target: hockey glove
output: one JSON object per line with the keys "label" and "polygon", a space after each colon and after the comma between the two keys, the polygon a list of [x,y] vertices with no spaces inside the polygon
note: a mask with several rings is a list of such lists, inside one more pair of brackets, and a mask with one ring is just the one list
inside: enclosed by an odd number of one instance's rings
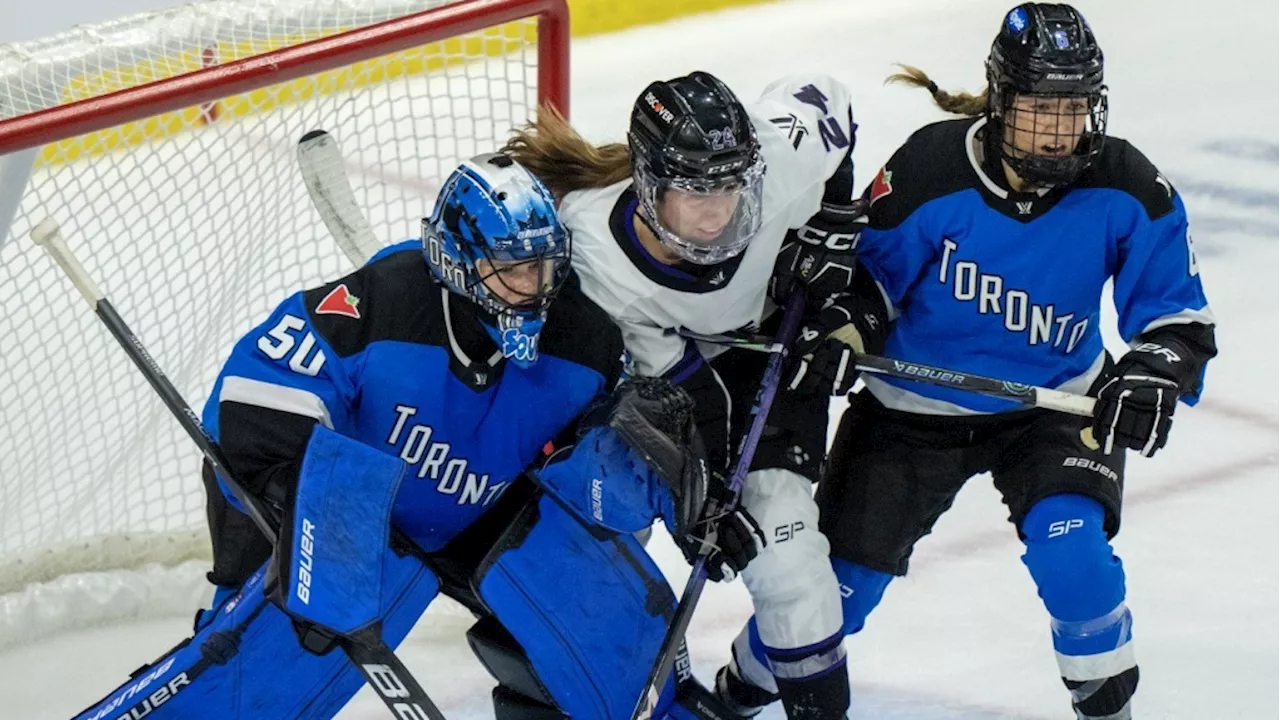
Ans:
{"label": "hockey glove", "polygon": [[1140,451],[1143,456],[1150,457],[1166,444],[1179,396],[1198,381],[1198,373],[1184,360],[1190,357],[1188,350],[1174,340],[1166,338],[1158,342],[1143,342],[1121,358],[1098,393],[1094,412],[1093,435],[1105,454],[1110,454],[1116,446]]}
{"label": "hockey glove", "polygon": [[678,538],[686,534],[694,527],[705,501],[708,483],[708,464],[705,450],[694,421],[694,401],[686,391],[663,378],[639,377],[624,382],[614,394],[616,402],[609,416],[608,425],[616,431],[632,450],[642,458],[664,482],[670,492],[671,502],[662,515],[670,531]]}
{"label": "hockey glove", "polygon": [[[792,349],[792,359],[782,386],[787,392],[805,394],[824,393],[833,396],[843,396],[851,390],[857,375],[854,366],[857,354],[880,354],[883,350],[889,327],[888,312],[872,282],[868,281],[876,295],[842,294],[829,299],[816,314],[805,321],[798,333]],[[857,283],[862,285],[867,273],[859,273]]]}
{"label": "hockey glove", "polygon": [[767,543],[765,536],[756,521],[746,509],[739,504],[728,510],[729,490],[723,479],[717,476],[711,480],[705,520],[699,523],[693,532],[678,541],[688,561],[692,564],[704,547],[708,549],[705,566],[707,578],[714,582],[731,581],[764,549]]}
{"label": "hockey glove", "polygon": [[686,392],[665,379],[642,377],[625,381],[614,393],[590,408],[579,423],[581,434],[575,446],[561,450],[532,476],[547,490],[588,521],[617,532],[633,533],[650,526],[655,517],[661,517],[677,539],[691,531],[699,517],[706,497],[707,469],[706,454],[693,422],[693,402]]}
{"label": "hockey glove", "polygon": [[853,280],[855,263],[855,248],[860,233],[865,224],[860,200],[850,205],[823,204],[820,210],[806,225],[789,231],[775,262],[774,271],[768,286],[769,295],[778,305],[784,305],[792,289],[798,285],[806,287],[809,303],[817,308],[832,296],[847,291]]}

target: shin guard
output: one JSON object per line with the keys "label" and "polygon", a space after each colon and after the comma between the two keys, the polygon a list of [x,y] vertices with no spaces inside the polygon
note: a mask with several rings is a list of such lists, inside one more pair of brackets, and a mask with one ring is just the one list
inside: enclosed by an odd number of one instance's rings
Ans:
{"label": "shin guard", "polygon": [[1070,691],[1077,716],[1083,720],[1127,720],[1130,716],[1130,700],[1138,683],[1138,670],[1133,649],[1130,612],[1125,604],[1125,584],[1122,564],[1112,551],[1103,528],[1104,509],[1096,500],[1078,495],[1054,495],[1037,502],[1021,524],[1027,549],[1023,559],[1052,618],[1053,644],[1064,683]]}

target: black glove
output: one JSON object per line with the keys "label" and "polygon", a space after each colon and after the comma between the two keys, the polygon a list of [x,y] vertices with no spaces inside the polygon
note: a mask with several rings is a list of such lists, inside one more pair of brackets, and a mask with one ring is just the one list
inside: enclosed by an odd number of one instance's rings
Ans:
{"label": "black glove", "polygon": [[855,277],[852,293],[840,294],[828,299],[820,309],[803,323],[792,346],[791,359],[782,387],[787,391],[805,394],[824,393],[834,396],[843,396],[851,390],[857,376],[854,366],[857,354],[882,354],[889,327],[888,311],[874,283],[864,271]]}
{"label": "black glove", "polygon": [[860,200],[848,205],[824,203],[820,211],[802,227],[789,230],[775,262],[773,274],[768,285],[769,296],[779,305],[784,305],[793,288],[799,285],[806,287],[809,303],[815,307],[820,306],[832,296],[847,291],[853,280],[855,263],[855,249],[859,235],[865,223]]}
{"label": "black glove", "polygon": [[693,532],[704,508],[709,475],[706,452],[694,421],[694,400],[685,390],[664,378],[636,377],[623,382],[606,401],[588,410],[580,424],[580,428],[608,424],[623,440],[666,484],[672,496],[672,506],[669,512],[673,535],[680,537]]}
{"label": "black glove", "polygon": [[1199,374],[1193,375],[1188,351],[1178,343],[1171,340],[1142,343],[1121,358],[1097,394],[1092,428],[1094,437],[1107,455],[1116,447],[1138,450],[1148,458],[1165,445],[1178,399],[1188,385],[1193,388]]}
{"label": "black glove", "polygon": [[708,500],[704,517],[692,533],[678,542],[689,563],[693,563],[704,546],[710,549],[705,564],[707,578],[714,582],[731,581],[765,548],[767,542],[764,534],[751,514],[742,505],[737,505],[731,510],[727,509],[730,493],[723,479],[716,475],[710,482]]}

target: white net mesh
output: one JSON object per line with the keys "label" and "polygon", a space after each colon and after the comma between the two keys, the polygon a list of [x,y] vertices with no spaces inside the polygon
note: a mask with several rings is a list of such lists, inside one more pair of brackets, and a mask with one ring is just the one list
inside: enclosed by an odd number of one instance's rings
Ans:
{"label": "white net mesh", "polygon": [[[14,598],[31,599],[29,585],[73,572],[134,568],[149,562],[171,564],[208,555],[199,454],[143,379],[55,266],[26,236],[47,215],[61,224],[68,243],[197,413],[232,343],[290,293],[350,269],[308,201],[295,161],[294,144],[307,130],[327,129],[342,145],[357,197],[383,243],[414,236],[440,182],[461,159],[496,147],[512,126],[529,118],[538,104],[536,23],[524,20],[407,50],[46,146],[0,157],[0,389],[0,596],[0,641],[32,617]],[[0,47],[0,124],[8,118],[449,4],[449,0],[243,0],[201,3],[75,31],[26,45]]]}

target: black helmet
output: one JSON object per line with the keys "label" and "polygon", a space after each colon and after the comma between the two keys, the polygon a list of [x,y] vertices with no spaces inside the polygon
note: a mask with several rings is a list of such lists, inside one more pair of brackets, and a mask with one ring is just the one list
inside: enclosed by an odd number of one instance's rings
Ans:
{"label": "black helmet", "polygon": [[[638,97],[633,108],[628,136],[634,180],[645,219],[665,245],[690,262],[713,265],[740,253],[760,226],[764,167],[755,131],[740,101],[726,85],[707,72],[696,72],[667,81],[651,83]],[[682,202],[673,202],[672,192],[685,196]]]}
{"label": "black helmet", "polygon": [[[1100,154],[1104,142],[1107,113],[1106,87],[1103,82],[1103,54],[1088,24],[1076,9],[1066,4],[1026,3],[1011,10],[1005,17],[987,60],[988,91],[986,112],[989,123],[987,149],[998,153],[1023,179],[1046,186],[1069,184]],[[1037,147],[1034,151],[1018,150],[1008,129],[1019,131]],[[1016,116],[1011,112],[1021,96],[1027,98]],[[1060,133],[1063,127],[1081,126],[1079,133]]]}

